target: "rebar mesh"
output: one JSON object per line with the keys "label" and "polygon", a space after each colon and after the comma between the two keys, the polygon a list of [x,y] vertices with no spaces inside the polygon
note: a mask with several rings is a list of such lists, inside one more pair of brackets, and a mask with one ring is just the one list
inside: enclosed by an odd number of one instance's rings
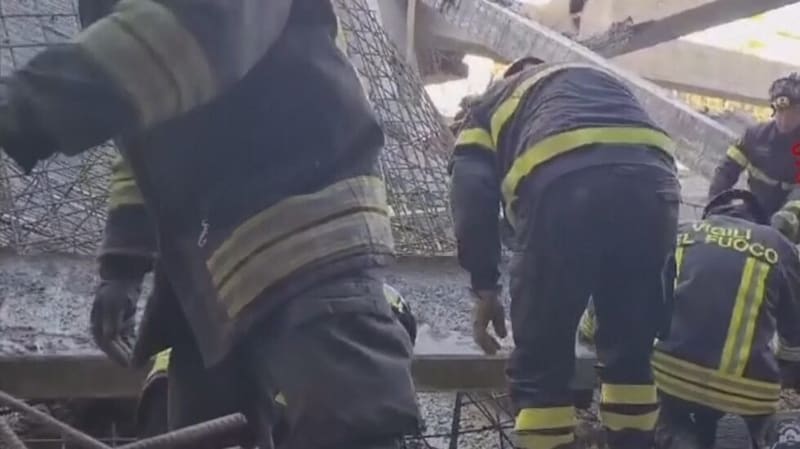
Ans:
{"label": "rebar mesh", "polygon": [[[446,203],[446,149],[452,138],[423,87],[418,75],[405,64],[399,52],[392,44],[366,0],[337,0],[336,4],[347,41],[348,53],[362,77],[366,89],[386,132],[387,144],[381,159],[382,172],[387,185],[398,251],[404,254],[434,255],[451,251],[453,238]],[[40,165],[31,176],[22,176],[17,167],[0,155],[0,247],[9,247],[20,253],[52,251],[85,254],[94,253],[101,238],[105,216],[109,169],[113,149],[108,145],[73,158],[55,157]],[[0,43],[0,75],[7,75],[47,46],[62,43],[79,30],[76,1],[72,0],[0,0],[0,23],[3,39]]]}
{"label": "rebar mesh", "polygon": [[452,250],[452,242],[446,192],[446,174],[447,152],[453,137],[424,89],[420,76],[405,63],[402,56],[382,27],[376,13],[365,0],[335,0],[335,4],[340,18],[349,56],[364,81],[366,91],[386,133],[386,145],[381,162],[382,168],[394,214],[394,232],[399,252],[417,254],[439,254]]}
{"label": "rebar mesh", "polygon": [[[404,449],[449,449],[490,447],[500,449],[513,449],[510,431],[513,426],[507,395],[500,393],[462,393],[453,394],[445,393],[429,393],[422,395],[423,402],[436,401],[438,406],[424,414],[424,425],[418,435],[406,435],[400,447]],[[70,415],[69,408],[57,403],[49,404],[61,412],[57,419],[83,431],[112,448],[137,441],[133,434],[135,428],[130,411],[112,413],[101,416],[86,415],[79,419]],[[28,449],[77,449],[84,446],[69,441],[63,436],[39,424],[33,424],[17,414],[5,414],[0,407],[0,419],[11,417],[12,426]],[[40,403],[39,408],[47,413],[49,409],[47,405]],[[85,428],[84,421],[93,420],[90,428]]]}

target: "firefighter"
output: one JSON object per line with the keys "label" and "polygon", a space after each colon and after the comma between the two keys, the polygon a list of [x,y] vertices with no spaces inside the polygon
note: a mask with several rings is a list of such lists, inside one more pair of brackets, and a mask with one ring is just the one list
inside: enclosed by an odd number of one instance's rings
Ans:
{"label": "firefighter", "polygon": [[740,139],[727,150],[726,157],[716,170],[709,191],[709,199],[735,185],[743,170],[749,174],[747,180],[749,190],[753,192],[771,218],[771,223],[792,241],[800,244],[800,232],[798,232],[798,214],[800,214],[800,191],[797,186],[800,172],[800,73],[794,73],[773,82],[769,90],[770,103],[773,111],[774,119],[748,128]]}
{"label": "firefighter", "polygon": [[575,418],[570,387],[575,361],[575,331],[588,297],[593,294],[601,324],[598,339],[602,386],[602,414],[612,449],[651,447],[658,406],[649,361],[663,303],[663,274],[672,259],[680,193],[671,139],[653,123],[629,90],[614,77],[594,67],[577,64],[540,65],[535,58],[518,61],[470,109],[455,146],[451,162],[451,205],[454,218],[459,262],[470,275],[475,304],[473,329],[475,341],[490,355],[501,347],[486,329],[491,322],[498,337],[506,335],[498,265],[500,258],[498,213],[501,202],[514,232],[515,250],[510,269],[511,322],[515,346],[508,367],[511,398],[517,412],[515,428],[521,448],[542,449],[573,447]]}
{"label": "firefighter", "polygon": [[[800,262],[797,249],[776,230],[769,226],[768,217],[752,193],[739,190],[729,190],[715,197],[705,208],[702,220],[680,225],[677,241],[677,273],[671,330],[668,337],[657,342],[652,362],[662,401],[661,417],[657,437],[661,449],[713,448],[718,420],[726,413],[744,416],[756,448],[764,447],[758,441],[766,421],[777,409],[783,368],[786,385],[795,389],[800,357]],[[776,330],[779,336],[776,355],[769,346]]]}
{"label": "firefighter", "polygon": [[[169,362],[170,348],[158,354],[154,357],[151,369],[144,383],[139,399],[136,416],[137,420],[137,434],[139,438],[147,438],[167,432],[168,388],[168,378],[167,374]],[[395,316],[408,334],[413,345],[416,339],[417,327],[417,321],[409,305],[396,289],[385,283],[384,288],[384,294],[391,307]],[[276,447],[280,447],[287,428],[287,424],[284,417],[286,404],[284,396],[279,393],[275,398],[276,409],[273,436]],[[202,372],[197,374],[203,376]]]}
{"label": "firefighter", "polygon": [[[119,220],[118,232],[135,232],[147,211],[156,228],[155,251],[136,255],[105,245],[99,261],[102,277],[91,315],[93,337],[101,349],[119,364],[139,366],[170,346],[170,428],[178,428],[211,418],[234,406],[246,412],[261,448],[271,443],[269,425],[276,388],[286,396],[288,429],[284,444],[286,448],[393,448],[402,434],[418,430],[419,417],[410,370],[412,345],[383,297],[383,280],[374,270],[392,263],[393,247],[384,187],[375,166],[385,138],[351,64],[336,45],[337,21],[330,0],[241,0],[215,1],[121,0],[107,16],[101,17],[67,43],[44,50],[5,80],[0,96],[0,148],[27,173],[54,153],[75,156],[113,137],[118,142],[126,168],[114,183],[122,200],[111,220]],[[154,270],[154,289],[145,309],[134,349],[127,344],[142,277]],[[204,368],[214,380],[213,392],[192,381]]]}
{"label": "firefighter", "polygon": [[[748,426],[754,448],[763,448],[765,435],[769,440],[770,417],[777,408],[781,382],[788,388],[796,389],[800,383],[800,267],[796,248],[768,225],[768,216],[750,191],[729,190],[714,198],[705,209],[702,220],[680,225],[678,237],[678,266],[671,333],[657,344],[653,364],[662,402],[657,436],[659,449],[714,448],[718,420],[726,413],[741,415]],[[597,321],[591,300],[581,319],[578,338],[587,345],[593,344]],[[777,329],[777,351],[774,355],[770,342]]]}

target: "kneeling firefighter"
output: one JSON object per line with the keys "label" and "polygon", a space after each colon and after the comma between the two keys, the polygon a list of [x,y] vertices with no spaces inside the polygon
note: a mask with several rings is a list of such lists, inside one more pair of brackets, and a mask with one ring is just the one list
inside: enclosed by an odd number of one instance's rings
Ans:
{"label": "kneeling firefighter", "polygon": [[[169,389],[167,375],[171,350],[167,349],[158,354],[154,359],[152,368],[144,383],[140,396],[136,414],[137,428],[137,436],[142,439],[168,432],[167,414]],[[417,328],[416,318],[407,302],[398,291],[386,283],[383,288],[385,296],[390,305],[395,316],[408,334],[413,344],[416,340]],[[286,418],[286,404],[284,396],[280,393],[275,397],[276,411],[274,419],[273,438],[276,447],[280,447],[287,427]],[[205,373],[201,372],[196,375],[203,377]],[[208,388],[214,388],[210,384]]]}
{"label": "kneeling firefighter", "polygon": [[[659,449],[709,449],[714,447],[718,420],[726,413],[742,416],[748,426],[755,448],[765,448],[761,436],[769,417],[776,411],[782,380],[786,387],[796,388],[800,366],[800,261],[797,249],[777,230],[769,226],[769,215],[761,207],[753,193],[740,190],[727,190],[714,197],[705,208],[702,220],[680,224],[677,240],[677,272],[671,329],[668,337],[657,342],[652,362],[662,402],[657,438]],[[594,330],[591,306],[582,319],[580,330],[583,338],[591,340]],[[777,329],[779,339],[776,354],[769,346]]]}
{"label": "kneeling firefighter", "polygon": [[671,138],[656,126],[631,93],[617,78],[594,67],[577,64],[547,65],[534,58],[524,58],[511,65],[504,75],[471,105],[459,132],[451,163],[451,197],[460,265],[470,273],[475,302],[474,335],[477,343],[489,354],[499,350],[499,343],[486,331],[490,321],[499,337],[506,335],[498,266],[500,258],[499,205],[506,207],[504,216],[513,228],[515,253],[510,271],[511,319],[515,346],[508,368],[511,398],[517,412],[515,430],[521,447],[531,449],[565,448],[574,446],[575,413],[570,385],[575,365],[575,330],[590,294],[595,300],[601,325],[598,340],[602,394],[601,412],[612,449],[639,449],[651,447],[658,408],[649,360],[664,304],[663,271],[671,265],[680,196]]}

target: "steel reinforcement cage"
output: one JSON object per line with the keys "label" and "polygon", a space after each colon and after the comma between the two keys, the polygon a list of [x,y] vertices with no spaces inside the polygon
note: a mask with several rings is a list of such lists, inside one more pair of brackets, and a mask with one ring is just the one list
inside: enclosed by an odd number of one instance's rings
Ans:
{"label": "steel reinforcement cage", "polygon": [[[432,255],[447,254],[453,250],[452,228],[447,207],[446,184],[446,154],[453,138],[426,92],[417,73],[406,65],[401,54],[392,44],[367,0],[335,0],[335,4],[339,15],[348,53],[363,81],[364,87],[385,130],[386,146],[380,160],[381,172],[386,182],[397,248],[400,254]],[[23,176],[15,165],[0,156],[0,247],[8,247],[22,254],[40,252],[93,253],[101,239],[106,212],[110,163],[115,150],[108,144],[73,158],[57,156],[39,165],[31,176]],[[6,76],[15,68],[25,63],[45,47],[66,41],[79,31],[76,0],[0,0],[0,25],[3,39],[0,43],[0,76]]]}

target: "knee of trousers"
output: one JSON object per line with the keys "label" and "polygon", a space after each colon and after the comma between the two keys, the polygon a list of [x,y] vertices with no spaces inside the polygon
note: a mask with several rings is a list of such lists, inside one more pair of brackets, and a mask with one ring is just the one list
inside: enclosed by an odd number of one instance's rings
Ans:
{"label": "knee of trousers", "polygon": [[610,384],[604,383],[601,388],[601,394],[600,413],[603,424],[610,432],[626,432],[635,431],[652,432],[656,426],[659,414],[659,407],[655,384]]}
{"label": "knee of trousers", "polygon": [[520,410],[515,421],[514,434],[516,446],[525,449],[554,449],[567,446],[574,442],[574,431],[576,420],[574,407],[569,406],[554,407],[524,408]]}

